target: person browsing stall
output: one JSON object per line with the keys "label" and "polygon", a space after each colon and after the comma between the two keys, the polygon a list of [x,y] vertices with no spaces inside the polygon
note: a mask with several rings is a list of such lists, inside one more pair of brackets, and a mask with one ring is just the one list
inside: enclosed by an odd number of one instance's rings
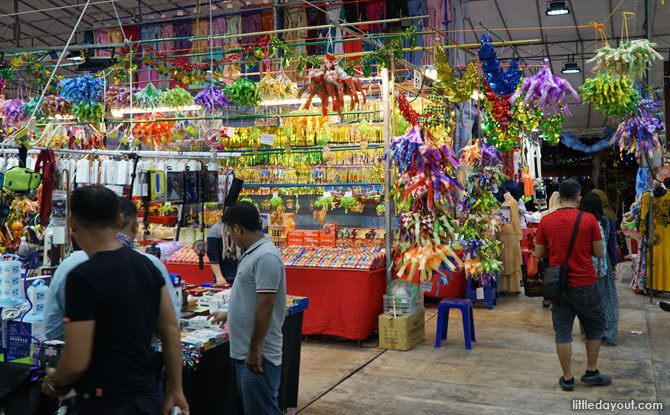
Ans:
{"label": "person browsing stall", "polygon": [[[86,252],[82,250],[77,250],[64,260],[57,268],[52,279],[47,295],[47,300],[45,308],[45,337],[50,340],[63,340],[64,334],[64,325],[63,318],[65,314],[65,286],[67,277],[74,268],[88,260]],[[121,227],[117,234],[118,240],[125,246],[132,248],[138,232],[137,209],[133,201],[125,198],[119,198],[119,208],[122,219]],[[166,286],[172,287],[172,281],[164,264],[156,256],[137,251],[146,256],[158,270],[165,281]],[[178,322],[180,316],[180,304],[175,289],[169,289],[170,299]]]}
{"label": "person browsing stall", "polygon": [[70,226],[75,239],[90,259],[69,272],[65,286],[65,347],[56,368],[49,370],[42,384],[42,391],[51,396],[61,396],[73,387],[77,393],[76,410],[80,415],[95,414],[158,414],[162,408],[156,396],[157,380],[150,360],[152,336],[155,328],[160,332],[167,377],[166,397],[161,413],[168,414],[177,405],[185,415],[190,412],[182,388],[182,356],[179,327],[175,318],[168,289],[163,278],[149,259],[118,242],[117,231],[121,226],[118,198],[112,191],[102,186],[89,186],[74,190],[70,203]]}
{"label": "person browsing stall", "polygon": [[[592,257],[603,258],[605,254],[602,238],[597,220],[592,214],[583,211],[573,249],[567,262],[568,274],[568,286],[559,299],[552,302],[552,318],[557,352],[564,375],[558,379],[563,391],[574,391],[574,379],[571,368],[572,343],[572,330],[576,315],[584,327],[586,340],[587,360],[587,371],[581,379],[584,383],[601,386],[611,384],[611,378],[600,373],[597,368],[598,355],[605,328],[605,319],[601,297],[593,264]],[[535,255],[538,259],[549,255],[550,266],[559,266],[565,263],[574,227],[579,213],[578,209],[581,199],[581,186],[574,180],[567,180],[560,183],[559,194],[560,208],[541,219],[535,241]]]}
{"label": "person browsing stall", "polygon": [[282,257],[270,238],[262,233],[259,212],[253,204],[246,202],[239,202],[227,209],[223,215],[222,220],[235,244],[246,250],[239,263],[237,273],[232,289],[228,313],[222,312],[213,313],[210,317],[214,323],[228,323],[230,338],[230,357],[236,360],[237,378],[240,386],[245,414],[281,415],[278,403],[278,390],[280,382],[282,358],[282,327],[284,322],[286,303],[286,293],[285,270]]}

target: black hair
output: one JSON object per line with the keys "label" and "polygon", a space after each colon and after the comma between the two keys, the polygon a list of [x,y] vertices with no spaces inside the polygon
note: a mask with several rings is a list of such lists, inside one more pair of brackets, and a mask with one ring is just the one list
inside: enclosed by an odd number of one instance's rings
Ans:
{"label": "black hair", "polygon": [[252,203],[243,201],[242,202],[238,202],[226,209],[223,214],[221,221],[228,226],[237,225],[249,231],[258,231],[262,229],[261,226],[260,216],[257,208]]}
{"label": "black hair", "polygon": [[122,216],[122,229],[127,227],[131,222],[137,218],[138,211],[136,206],[134,202],[129,198],[119,198],[119,212]]}
{"label": "black hair", "polygon": [[664,187],[665,185],[666,189],[669,189],[670,191],[670,177],[666,177],[663,181]]}
{"label": "black hair", "polygon": [[581,205],[580,210],[593,214],[600,223],[604,225],[604,215],[602,206],[602,202],[599,196],[594,193],[590,192],[585,195],[582,201]]}
{"label": "black hair", "polygon": [[70,199],[70,211],[72,216],[79,224],[85,228],[93,229],[116,228],[119,215],[119,210],[118,197],[114,192],[103,186],[95,185],[78,188],[72,192]]}
{"label": "black hair", "polygon": [[559,187],[559,191],[560,197],[562,201],[576,201],[581,193],[581,186],[576,180],[572,179],[568,179],[561,182]]}
{"label": "black hair", "polygon": [[517,201],[523,196],[523,192],[518,188],[520,187],[512,187],[509,191],[512,197]]}

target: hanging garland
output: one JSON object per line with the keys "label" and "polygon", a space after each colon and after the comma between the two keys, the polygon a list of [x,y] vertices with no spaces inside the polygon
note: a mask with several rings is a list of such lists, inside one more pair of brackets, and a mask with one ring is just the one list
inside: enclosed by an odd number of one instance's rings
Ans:
{"label": "hanging garland", "polygon": [[105,81],[103,78],[94,77],[90,75],[85,75],[78,77],[65,79],[58,83],[59,95],[63,98],[70,101],[74,104],[89,104],[101,101],[103,94],[103,88]]}
{"label": "hanging garland", "polygon": [[437,70],[437,87],[444,89],[444,96],[451,101],[460,103],[469,101],[474,90],[479,84],[479,76],[476,62],[469,63],[465,72],[461,80],[457,80],[449,63],[449,57],[442,45],[436,38],[434,45],[434,59]]}
{"label": "hanging garland", "polygon": [[152,145],[157,146],[168,143],[173,131],[175,128],[175,122],[171,121],[155,121],[166,117],[160,113],[147,113],[139,115],[136,119],[142,121],[153,121],[151,122],[142,122],[135,124],[134,133],[136,140],[135,144]]}
{"label": "hanging garland", "polygon": [[[105,92],[105,99],[106,105],[110,108],[124,108],[130,106],[130,102],[131,90],[129,87],[125,87],[114,85],[108,86]],[[132,94],[135,95],[140,92],[139,88],[132,88]]]}
{"label": "hanging garland", "polygon": [[478,54],[482,66],[482,70],[485,74],[486,80],[497,95],[505,95],[512,94],[516,89],[521,78],[521,72],[519,69],[517,59],[512,59],[506,72],[502,70],[495,51],[492,44],[490,34],[485,33],[480,36],[481,42],[481,46]]}
{"label": "hanging garland", "polygon": [[508,153],[514,150],[520,134],[520,128],[518,120],[512,118],[511,109],[511,105],[509,101],[509,95],[498,96],[486,80],[485,83],[486,98],[485,103],[485,117],[482,121],[482,125],[487,143],[494,146],[504,153]]}
{"label": "hanging garland", "polygon": [[593,78],[588,78],[580,88],[580,93],[585,102],[589,102],[606,117],[612,117],[619,118],[636,112],[640,94],[633,86],[633,82],[627,76],[611,76],[604,72]]}
{"label": "hanging garland", "polygon": [[45,116],[50,117],[54,117],[58,115],[64,116],[72,114],[72,103],[64,99],[57,95],[48,95],[43,98],[41,109]]}

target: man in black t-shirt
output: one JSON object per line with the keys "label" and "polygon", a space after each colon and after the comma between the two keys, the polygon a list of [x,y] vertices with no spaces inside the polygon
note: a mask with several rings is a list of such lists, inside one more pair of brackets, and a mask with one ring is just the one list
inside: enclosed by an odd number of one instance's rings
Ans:
{"label": "man in black t-shirt", "polygon": [[49,395],[58,396],[73,387],[77,393],[76,410],[79,415],[153,415],[161,412],[161,406],[156,397],[157,382],[151,358],[151,340],[155,327],[161,335],[163,354],[167,375],[167,390],[162,412],[167,415],[176,405],[188,415],[188,405],[182,391],[182,355],[179,329],[164,280],[148,258],[120,244],[116,234],[121,222],[117,195],[100,185],[76,189],[71,196],[71,229],[77,241],[90,259],[69,272],[65,290],[65,348],[55,371],[49,371],[41,389]]}

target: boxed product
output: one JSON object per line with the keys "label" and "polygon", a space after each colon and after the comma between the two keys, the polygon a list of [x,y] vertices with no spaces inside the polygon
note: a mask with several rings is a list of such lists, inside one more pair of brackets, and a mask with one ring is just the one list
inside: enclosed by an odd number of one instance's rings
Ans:
{"label": "boxed product", "polygon": [[3,334],[6,338],[4,342],[6,346],[5,357],[5,361],[18,363],[33,364],[30,360],[31,352],[31,344],[37,342],[31,336],[35,337],[41,341],[45,341],[44,329],[44,325],[42,321],[23,322],[23,329],[19,320],[3,320]]}
{"label": "boxed product", "polygon": [[320,238],[321,232],[317,230],[318,231],[314,231],[310,230],[311,231],[304,231],[304,244],[308,246],[318,246],[320,242]]}
{"label": "boxed product", "polygon": [[292,245],[303,245],[304,243],[304,231],[294,230],[292,231],[288,231],[287,234],[287,245],[291,246]]}
{"label": "boxed product", "polygon": [[378,318],[379,332],[379,348],[398,350],[409,350],[425,340],[424,313],[424,308],[411,315],[393,317],[395,316],[387,314],[380,314]]}

